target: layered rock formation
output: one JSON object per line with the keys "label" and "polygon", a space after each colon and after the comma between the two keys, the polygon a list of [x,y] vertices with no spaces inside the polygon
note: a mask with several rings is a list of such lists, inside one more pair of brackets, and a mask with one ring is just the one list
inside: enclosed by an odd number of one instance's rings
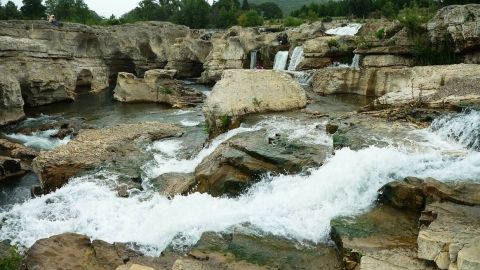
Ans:
{"label": "layered rock formation", "polygon": [[239,125],[241,117],[248,114],[291,110],[305,107],[307,102],[305,90],[289,75],[285,73],[271,70],[228,70],[223,73],[222,80],[217,83],[213,89],[211,94],[207,99],[203,108],[210,134],[217,134]]}
{"label": "layered rock formation", "polygon": [[134,155],[140,151],[139,144],[143,142],[182,135],[182,130],[175,126],[170,124],[164,124],[156,122],[145,122],[136,124],[124,124],[105,129],[97,130],[89,129],[80,131],[77,137],[67,145],[61,146],[51,151],[41,152],[37,158],[33,161],[33,169],[38,176],[45,191],[51,191],[64,185],[70,178],[78,173],[113,161],[119,167],[129,167],[126,165],[139,158]]}
{"label": "layered rock formation", "polygon": [[[479,85],[475,83],[469,83],[480,78],[480,65],[460,64],[458,65],[436,66],[419,66],[410,68],[406,67],[402,68],[368,68],[359,70],[347,69],[337,69],[333,68],[321,70],[316,72],[312,83],[314,92],[325,94],[329,94],[348,93],[380,97],[379,102],[383,104],[400,104],[415,101],[419,102],[438,103],[458,103],[479,100]],[[466,89],[461,89],[461,84],[466,84],[472,87],[462,87]]]}
{"label": "layered rock formation", "polygon": [[23,108],[24,102],[21,95],[20,85],[14,76],[9,72],[3,69],[0,69],[0,126],[13,121],[20,119],[24,116]]}
{"label": "layered rock formation", "polygon": [[134,74],[121,72],[118,76],[117,81],[117,85],[114,91],[114,98],[119,101],[132,103],[133,102],[146,102],[165,103],[177,108],[181,108],[195,105],[203,101],[203,94],[198,91],[185,87],[179,82],[173,79],[177,71],[173,70],[150,70],[145,73],[144,78],[137,78]]}

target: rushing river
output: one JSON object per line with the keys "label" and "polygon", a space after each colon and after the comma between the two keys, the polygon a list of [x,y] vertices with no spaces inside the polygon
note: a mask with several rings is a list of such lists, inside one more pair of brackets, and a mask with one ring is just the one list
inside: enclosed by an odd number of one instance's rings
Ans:
{"label": "rushing river", "polygon": [[[246,125],[217,137],[210,145],[188,159],[183,158],[190,148],[189,137],[170,139],[154,142],[145,151],[151,151],[154,158],[143,166],[144,176],[144,190],[131,193],[129,198],[119,198],[114,188],[119,175],[105,170],[72,179],[67,185],[53,193],[37,198],[15,203],[0,213],[1,226],[0,239],[10,239],[13,243],[28,247],[32,245],[36,240],[65,232],[75,232],[110,242],[123,242],[134,243],[137,248],[148,254],[157,255],[170,244],[181,246],[194,244],[206,231],[225,232],[240,226],[300,241],[323,242],[328,240],[331,219],[340,215],[354,215],[366,210],[376,201],[378,189],[388,182],[409,176],[433,177],[443,181],[480,181],[480,154],[478,150],[480,134],[479,125],[480,113],[476,110],[437,119],[430,128],[408,132],[404,137],[385,147],[373,146],[357,151],[346,148],[337,151],[320,167],[298,175],[267,176],[238,198],[217,198],[197,193],[168,199],[149,188],[149,179],[167,172],[193,172],[196,166],[223,142],[236,134],[264,128],[273,134],[279,133],[286,134],[290,140],[301,140],[313,144],[332,145],[332,138],[324,132],[323,121],[302,121],[288,116],[268,117],[254,123]],[[198,110],[191,112],[165,109],[157,115],[163,115],[162,120],[181,123],[192,132],[200,132],[203,120]]]}

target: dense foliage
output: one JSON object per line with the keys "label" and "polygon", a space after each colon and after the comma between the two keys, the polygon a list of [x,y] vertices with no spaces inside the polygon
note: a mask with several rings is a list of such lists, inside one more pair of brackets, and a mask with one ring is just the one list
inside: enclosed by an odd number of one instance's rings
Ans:
{"label": "dense foliage", "polygon": [[358,18],[383,16],[387,18],[394,18],[402,9],[415,6],[432,10],[436,10],[444,6],[458,4],[478,3],[478,0],[444,0],[440,1],[436,0],[344,0],[336,1],[330,0],[321,4],[314,3],[302,6],[301,8],[292,12],[291,15],[299,18],[308,19],[331,16],[353,16]]}

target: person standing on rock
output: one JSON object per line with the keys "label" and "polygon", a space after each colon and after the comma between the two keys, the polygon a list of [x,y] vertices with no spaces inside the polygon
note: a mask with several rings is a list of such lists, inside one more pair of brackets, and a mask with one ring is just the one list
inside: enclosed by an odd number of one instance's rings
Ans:
{"label": "person standing on rock", "polygon": [[59,26],[58,22],[55,17],[55,15],[50,15],[48,20],[50,24],[51,24],[58,27]]}

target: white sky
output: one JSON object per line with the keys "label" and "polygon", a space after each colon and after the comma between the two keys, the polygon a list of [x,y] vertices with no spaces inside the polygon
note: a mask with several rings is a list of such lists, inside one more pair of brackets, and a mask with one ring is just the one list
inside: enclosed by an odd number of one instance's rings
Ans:
{"label": "white sky", "polygon": [[[113,14],[118,17],[122,15],[136,7],[141,0],[83,0],[89,7],[91,9],[95,11],[100,15],[105,17],[109,17]],[[12,0],[19,8],[22,6],[22,0]],[[9,0],[1,0],[2,4],[5,4]],[[208,0],[209,4],[213,0]]]}
{"label": "white sky", "polygon": [[[95,11],[102,16],[108,17],[113,14],[117,16],[117,17],[129,11],[137,6],[140,0],[83,0],[89,7],[91,9]],[[22,0],[12,0],[18,7],[22,6]],[[1,0],[2,4],[5,4],[9,0]]]}

